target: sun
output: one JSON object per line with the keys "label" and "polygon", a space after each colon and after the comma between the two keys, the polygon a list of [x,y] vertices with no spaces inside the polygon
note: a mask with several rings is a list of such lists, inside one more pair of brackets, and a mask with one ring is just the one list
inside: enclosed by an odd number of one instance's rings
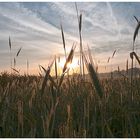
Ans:
{"label": "sun", "polygon": [[[72,63],[68,63],[67,66],[67,68],[74,69],[78,67],[78,59],[74,58],[73,59]],[[66,61],[65,58],[63,58],[59,61],[61,62],[58,62],[58,66],[61,68],[63,68],[65,64]]]}

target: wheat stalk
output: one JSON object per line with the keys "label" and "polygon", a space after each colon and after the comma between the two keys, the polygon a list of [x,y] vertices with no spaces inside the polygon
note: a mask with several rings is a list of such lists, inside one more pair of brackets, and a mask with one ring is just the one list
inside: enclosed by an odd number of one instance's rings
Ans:
{"label": "wheat stalk", "polygon": [[27,58],[27,76],[29,73],[29,62]]}
{"label": "wheat stalk", "polygon": [[47,70],[42,66],[40,65],[46,73],[45,72],[45,76],[42,84],[42,88],[41,89],[43,95],[44,92],[44,88],[45,90],[46,84],[47,82],[50,74],[51,68],[54,62],[54,59],[50,65],[49,65]]}
{"label": "wheat stalk", "polygon": [[126,72],[128,75],[128,60],[127,58],[126,65]]}
{"label": "wheat stalk", "polygon": [[55,54],[55,74],[57,80],[57,59]]}
{"label": "wheat stalk", "polygon": [[112,59],[113,58],[116,52],[116,51],[115,49],[112,55]]}
{"label": "wheat stalk", "polygon": [[63,81],[65,73],[69,71],[68,64],[72,63],[73,58],[74,54],[74,51],[76,47],[76,43],[75,45],[74,43],[69,54],[67,58],[63,68],[63,72],[60,78],[59,85],[58,83],[58,87],[59,89]]}
{"label": "wheat stalk", "polygon": [[19,73],[19,70],[18,70],[14,68],[10,68],[17,73]]}
{"label": "wheat stalk", "polygon": [[74,43],[69,54],[64,65],[63,70],[63,74],[66,70],[68,65],[68,63],[72,63],[73,55],[74,57],[74,52],[76,45]]}
{"label": "wheat stalk", "polygon": [[16,58],[14,58],[14,69],[16,66]]}
{"label": "wheat stalk", "polygon": [[[9,42],[10,54],[10,67],[12,67],[12,57],[11,50],[12,48],[10,36],[9,37]],[[12,74],[12,71],[11,72]]]}
{"label": "wheat stalk", "polygon": [[85,72],[84,71],[84,62],[82,54],[83,50],[82,45],[82,36],[81,32],[82,28],[82,14],[80,14],[80,17],[78,13],[77,3],[75,3],[76,10],[78,23],[79,28],[77,29],[79,29],[79,33],[80,45],[80,75],[84,74],[83,75],[83,77]]}
{"label": "wheat stalk", "polygon": [[97,74],[95,70],[94,69],[93,64],[92,66],[91,62],[88,62],[84,54],[83,52],[83,54],[86,66],[88,70],[90,77],[95,88],[97,93],[98,93],[99,97],[102,98],[103,94],[103,90],[100,84],[100,82]]}
{"label": "wheat stalk", "polygon": [[66,52],[65,39],[63,29],[62,24],[60,24],[61,28],[61,32],[62,36],[63,46],[65,54],[65,58],[67,58],[66,53]]}
{"label": "wheat stalk", "polygon": [[134,45],[136,37],[137,35],[138,37],[138,33],[140,26],[140,22],[134,15],[134,17],[136,20],[137,21],[137,25],[134,32],[133,39],[133,52],[134,50]]}
{"label": "wheat stalk", "polygon": [[110,60],[110,56],[107,61],[108,64]]}
{"label": "wheat stalk", "polygon": [[20,49],[19,47],[18,53],[17,51],[16,57],[18,57],[21,51],[22,47]]}

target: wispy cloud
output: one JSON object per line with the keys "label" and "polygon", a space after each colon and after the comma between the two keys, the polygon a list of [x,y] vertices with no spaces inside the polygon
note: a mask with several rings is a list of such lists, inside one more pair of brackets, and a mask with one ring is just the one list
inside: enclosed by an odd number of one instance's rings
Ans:
{"label": "wispy cloud", "polygon": [[[53,3],[49,2],[43,3],[29,3],[0,3],[0,63],[0,67],[2,70],[10,66],[10,61],[8,43],[8,38],[10,34],[12,42],[12,50],[13,48],[12,56],[14,56],[19,48],[24,47],[18,59],[18,65],[21,66],[26,65],[26,59],[28,58],[32,65],[37,67],[39,63],[47,63],[51,57],[55,54],[63,54],[63,49],[60,28],[60,22],[62,22],[64,30],[66,41],[66,46],[68,51],[71,47],[72,43],[75,41],[79,42],[78,33],[78,26],[76,13],[75,4],[71,2],[65,3]],[[91,46],[93,53],[97,59],[104,63],[105,62],[101,60],[107,59],[112,53],[116,49],[120,50],[118,56],[123,57],[121,58],[129,57],[129,53],[131,49],[133,32],[136,25],[133,15],[136,15],[139,19],[140,7],[140,3],[107,3],[103,2],[97,3],[93,3],[89,2],[85,3],[79,2],[81,3],[77,3],[79,11],[83,14],[82,33],[85,47],[87,43]],[[121,60],[116,58],[115,64],[122,64]]]}

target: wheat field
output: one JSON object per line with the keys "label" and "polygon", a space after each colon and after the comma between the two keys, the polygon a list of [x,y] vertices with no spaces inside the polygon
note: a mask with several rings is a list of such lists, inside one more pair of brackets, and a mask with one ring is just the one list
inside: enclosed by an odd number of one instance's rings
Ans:
{"label": "wheat field", "polygon": [[[16,62],[22,50],[22,46],[17,52],[15,58],[12,58],[11,51],[12,53],[12,47],[11,38],[8,39],[11,59],[10,60],[10,64],[11,72],[2,72],[0,75],[0,137],[3,138],[139,138],[140,136],[140,76],[135,74],[134,59],[140,64],[140,61],[138,55],[135,51],[135,43],[138,33],[140,25],[140,21],[134,16],[137,22],[137,26],[134,29],[132,52],[130,53],[131,67],[128,67],[128,62],[127,60],[125,73],[121,72],[119,66],[117,73],[120,76],[115,76],[110,72],[108,77],[101,78],[93,61],[92,52],[89,46],[86,52],[83,50],[82,25],[83,20],[82,19],[83,15],[80,13],[76,3],[75,4],[78,24],[79,40],[79,46],[75,41],[70,51],[66,52],[65,34],[62,23],[60,26],[60,35],[62,38],[65,60],[61,74],[58,74],[58,64],[56,55],[47,68],[41,65],[39,65],[40,70],[43,71],[44,75],[39,72],[39,76],[29,74],[29,62],[27,59],[27,74],[21,75]],[[79,69],[79,73],[75,74],[76,73],[70,74],[70,70],[69,65],[73,63],[73,58],[75,54],[75,48],[79,47],[79,56],[80,60]],[[108,60],[109,64],[110,59],[114,57],[116,49]],[[51,73],[53,66],[55,70],[53,76]],[[12,64],[13,59],[14,63]]]}

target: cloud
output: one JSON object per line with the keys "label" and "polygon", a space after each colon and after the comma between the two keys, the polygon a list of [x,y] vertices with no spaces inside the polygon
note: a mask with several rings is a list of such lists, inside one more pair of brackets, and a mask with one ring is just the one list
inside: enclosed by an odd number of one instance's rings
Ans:
{"label": "cloud", "polygon": [[[26,59],[29,58],[32,65],[37,67],[39,63],[43,63],[48,62],[51,57],[56,54],[63,54],[64,51],[63,48],[60,27],[60,22],[62,22],[66,41],[66,45],[67,51],[69,51],[74,41],[79,42],[78,25],[77,16],[76,14],[75,3],[71,2],[65,3],[66,2],[60,3],[44,2],[38,3],[34,2],[24,3],[17,3],[0,3],[0,61],[0,68],[3,69],[8,67],[10,62],[9,54],[8,39],[9,35],[11,36],[12,44],[12,56],[14,57],[17,51],[20,47],[24,47],[18,59],[19,62],[18,65],[21,66],[26,63]],[[79,2],[77,3],[79,11],[83,14],[82,30],[83,44],[85,49],[87,43],[88,43],[97,59],[101,59],[102,60],[112,54],[112,53],[116,48],[120,51],[118,55],[123,57],[129,56],[129,52],[131,51],[132,39],[133,34],[136,24],[136,22],[132,15],[136,15],[139,19],[140,3],[121,3],[117,2],[109,3],[102,2],[98,3],[88,2]],[[121,63],[120,60],[116,60],[116,64]],[[136,43],[138,43],[138,39]]]}

